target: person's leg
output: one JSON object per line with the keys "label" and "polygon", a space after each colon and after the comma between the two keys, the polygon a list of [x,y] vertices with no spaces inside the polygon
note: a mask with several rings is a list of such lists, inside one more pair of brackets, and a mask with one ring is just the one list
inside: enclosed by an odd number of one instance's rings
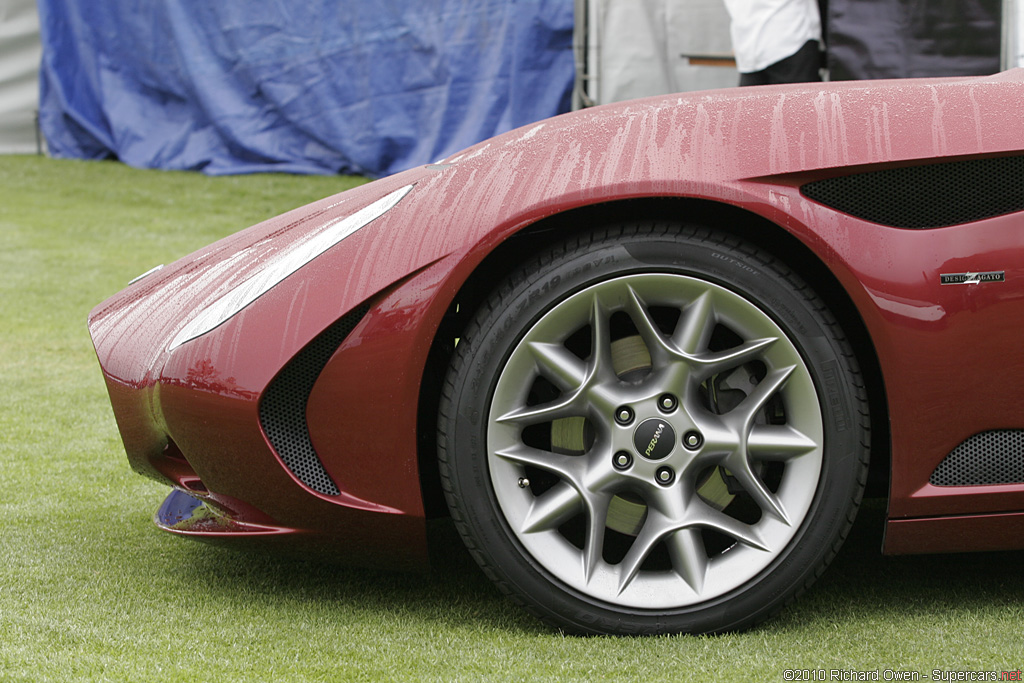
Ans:
{"label": "person's leg", "polygon": [[768,76],[768,68],[760,71],[740,74],[739,86],[744,86],[765,85],[770,83]]}
{"label": "person's leg", "polygon": [[793,55],[771,65],[761,72],[765,74],[764,84],[812,82],[820,81],[821,56],[818,40],[809,40]]}

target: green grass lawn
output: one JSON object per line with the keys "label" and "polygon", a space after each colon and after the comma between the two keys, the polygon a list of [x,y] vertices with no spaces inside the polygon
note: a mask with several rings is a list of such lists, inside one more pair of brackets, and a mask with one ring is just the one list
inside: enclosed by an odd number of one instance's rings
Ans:
{"label": "green grass lawn", "polygon": [[84,323],[91,307],[155,264],[165,263],[247,225],[361,182],[352,178],[268,176],[209,178],[194,174],[139,171],[111,162],[59,161],[0,155],[0,681],[464,680],[784,680],[783,670],[795,668],[873,670],[1014,670],[1024,665],[1024,553],[890,558],[879,556],[884,503],[866,505],[847,545],[820,582],[787,611],[752,632],[713,637],[567,638],[532,619],[493,590],[444,523],[434,529],[441,559],[428,575],[392,574],[237,553],[179,539],[158,531],[150,520],[167,489],[129,470]]}

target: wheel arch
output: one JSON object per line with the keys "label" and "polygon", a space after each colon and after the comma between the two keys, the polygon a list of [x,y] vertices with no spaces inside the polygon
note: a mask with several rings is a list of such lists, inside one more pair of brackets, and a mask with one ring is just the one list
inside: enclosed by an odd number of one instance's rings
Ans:
{"label": "wheel arch", "polygon": [[490,252],[461,286],[434,337],[422,380],[418,408],[418,463],[424,504],[428,517],[447,516],[436,459],[436,424],[441,385],[454,349],[454,341],[495,286],[522,264],[530,255],[575,233],[586,232],[602,226],[640,220],[696,224],[743,239],[770,253],[798,273],[824,300],[842,326],[854,349],[867,387],[871,422],[870,463],[866,496],[887,498],[889,489],[890,460],[888,407],[881,370],[874,344],[863,320],[848,293],[828,267],[804,242],[774,222],[742,208],[710,200],[681,197],[653,197],[620,200],[579,207],[543,218],[516,232]]}

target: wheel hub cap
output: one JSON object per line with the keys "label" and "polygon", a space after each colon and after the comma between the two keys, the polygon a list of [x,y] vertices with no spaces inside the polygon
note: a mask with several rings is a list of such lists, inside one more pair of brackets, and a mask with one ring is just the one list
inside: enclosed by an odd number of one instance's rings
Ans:
{"label": "wheel hub cap", "polygon": [[650,418],[642,422],[636,429],[634,433],[633,442],[637,453],[646,459],[655,461],[663,459],[672,453],[675,442],[675,432],[666,420],[658,418]]}

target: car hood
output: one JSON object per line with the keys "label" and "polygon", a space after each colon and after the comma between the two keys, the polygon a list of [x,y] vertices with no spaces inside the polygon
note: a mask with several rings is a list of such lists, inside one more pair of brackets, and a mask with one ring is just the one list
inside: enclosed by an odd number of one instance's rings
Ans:
{"label": "car hood", "polygon": [[534,124],[475,145],[444,160],[448,163],[523,161],[523,156],[543,156],[571,172],[563,174],[591,187],[610,177],[642,178],[662,167],[682,179],[752,178],[837,167],[1018,149],[1022,127],[1007,124],[1024,121],[1020,105],[1024,92],[1024,69],[1015,69],[992,76],[797,84],[726,89],[653,97],[594,107]]}
{"label": "car hood", "polygon": [[424,172],[417,169],[312,203],[245,229],[140,277],[123,290],[95,307],[89,315],[89,326],[101,365],[110,378],[134,385],[150,383],[159,376],[163,361],[173,350],[174,340],[198,314],[244,283],[268,264],[324,230],[404,185],[413,185]]}

